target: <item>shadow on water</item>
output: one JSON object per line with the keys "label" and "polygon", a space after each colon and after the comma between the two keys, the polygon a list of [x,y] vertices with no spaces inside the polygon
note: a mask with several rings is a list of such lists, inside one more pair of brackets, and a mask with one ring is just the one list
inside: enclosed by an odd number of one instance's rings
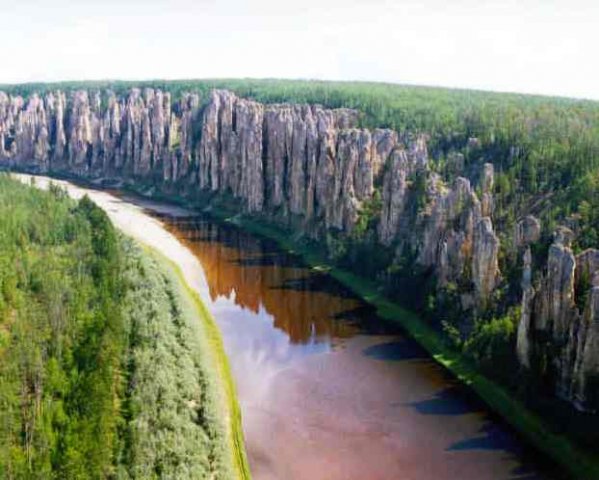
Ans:
{"label": "shadow on water", "polygon": [[364,355],[379,360],[397,362],[395,361],[413,360],[428,359],[426,352],[414,342],[407,339],[402,339],[400,340],[383,343],[371,346],[363,350]]}
{"label": "shadow on water", "polygon": [[412,407],[419,413],[423,415],[455,416],[481,412],[483,409],[479,402],[475,402],[470,399],[465,397],[463,389],[459,386],[450,386],[438,392],[431,398],[416,402],[409,403],[408,406]]}
{"label": "shadow on water", "polygon": [[246,267],[250,268],[253,267],[269,267],[292,268],[302,268],[303,266],[299,263],[297,259],[290,255],[284,253],[276,252],[271,253],[265,252],[261,252],[259,255],[237,259],[233,262],[241,268]]}
{"label": "shadow on water", "polygon": [[[511,455],[519,457],[523,457],[527,455],[526,448],[518,441],[513,432],[488,418],[480,430],[478,435],[455,442],[447,447],[446,451],[451,452],[460,452],[481,450],[484,451],[503,451]],[[548,479],[548,473],[540,475],[538,469],[533,467],[531,464],[525,463],[514,467],[510,472],[510,477],[514,480],[533,480]],[[558,472],[553,472],[550,477],[555,480],[567,477],[560,477]],[[528,451],[529,458],[533,455]]]}
{"label": "shadow on water", "polygon": [[233,225],[218,224],[211,221],[202,216],[198,216],[185,218],[166,215],[159,215],[160,219],[171,227],[176,229],[178,235],[186,239],[201,242],[217,242],[221,245],[233,249],[240,250],[245,255],[262,255],[267,256],[271,255],[279,257],[286,257],[286,262],[290,263],[293,262],[293,266],[302,266],[301,260],[298,256],[282,252],[274,240],[256,237],[248,233]]}
{"label": "shadow on water", "polygon": [[496,424],[489,421],[483,425],[478,435],[454,443],[447,448],[447,451],[485,450],[503,450],[512,453],[517,454],[521,453],[521,449],[517,447],[513,437],[510,433]]}
{"label": "shadow on water", "polygon": [[[543,479],[564,480],[568,477],[549,460],[544,457],[521,441],[518,434],[508,426],[498,421],[496,417],[488,411],[482,402],[474,393],[460,385],[455,384],[437,392],[432,398],[407,404],[407,406],[414,408],[420,415],[447,416],[453,417],[469,414],[477,414],[484,413],[484,422],[477,434],[454,442],[447,446],[446,452],[499,451],[515,458],[527,459],[526,461],[513,468],[510,472],[510,478],[514,480],[534,480]],[[396,404],[393,406],[402,406],[406,404]]]}
{"label": "shadow on water", "polygon": [[337,321],[343,321],[359,327],[362,334],[369,335],[388,335],[405,334],[404,330],[397,325],[382,319],[378,316],[374,307],[360,300],[358,306],[344,310],[334,314],[332,318]]}
{"label": "shadow on water", "polygon": [[331,277],[325,274],[311,272],[307,275],[299,278],[289,279],[285,280],[281,285],[273,288],[284,290],[295,290],[305,292],[315,292],[324,293],[342,298],[356,299],[355,295],[348,289],[336,282],[331,281]]}

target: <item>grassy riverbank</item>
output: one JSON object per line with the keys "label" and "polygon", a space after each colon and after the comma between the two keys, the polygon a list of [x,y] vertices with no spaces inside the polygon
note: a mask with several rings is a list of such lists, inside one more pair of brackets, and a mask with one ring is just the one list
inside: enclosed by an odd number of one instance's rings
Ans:
{"label": "grassy riverbank", "polygon": [[[244,448],[240,413],[233,382],[219,332],[212,317],[193,290],[189,288],[177,266],[157,251],[144,246],[143,250],[130,241],[127,245],[129,263],[127,272],[131,295],[128,312],[135,338],[134,346],[130,354],[135,367],[131,379],[137,386],[132,395],[133,410],[141,412],[130,426],[132,442],[137,451],[133,451],[129,462],[135,478],[151,478],[159,464],[160,478],[186,478],[249,479],[250,475]],[[164,427],[154,433],[148,426],[156,423]]]}

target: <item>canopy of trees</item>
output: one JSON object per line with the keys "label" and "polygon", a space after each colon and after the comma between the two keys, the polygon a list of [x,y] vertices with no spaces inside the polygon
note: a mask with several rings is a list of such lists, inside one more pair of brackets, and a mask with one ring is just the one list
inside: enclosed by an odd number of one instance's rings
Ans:
{"label": "canopy of trees", "polygon": [[53,187],[47,193],[0,175],[0,479],[204,478],[231,478],[231,463],[225,424],[206,352],[206,345],[193,304],[180,293],[175,276],[129,241],[119,236],[103,212],[86,197],[78,202],[70,200],[61,189]]}

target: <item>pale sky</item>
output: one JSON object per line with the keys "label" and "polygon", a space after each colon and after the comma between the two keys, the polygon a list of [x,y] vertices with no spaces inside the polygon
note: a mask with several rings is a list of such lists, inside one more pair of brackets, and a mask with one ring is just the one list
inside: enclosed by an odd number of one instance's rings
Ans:
{"label": "pale sky", "polygon": [[309,78],[333,80],[367,80],[583,97],[599,99],[599,0],[260,0],[256,1],[218,0],[0,0],[0,83],[65,80],[245,77]]}

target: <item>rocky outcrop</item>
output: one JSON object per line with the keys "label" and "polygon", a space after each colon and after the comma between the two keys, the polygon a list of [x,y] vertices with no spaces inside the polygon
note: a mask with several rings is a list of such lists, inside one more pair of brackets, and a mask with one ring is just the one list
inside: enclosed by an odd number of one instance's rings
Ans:
{"label": "rocky outcrop", "polygon": [[486,301],[494,290],[499,273],[498,260],[500,242],[494,232],[490,217],[483,217],[476,225],[474,235],[474,242],[472,256],[472,276],[475,288],[475,292],[479,300]]}
{"label": "rocky outcrop", "polygon": [[499,277],[498,261],[499,241],[494,232],[491,218],[483,215],[481,203],[468,179],[459,176],[450,189],[433,174],[427,195],[430,199],[428,207],[422,211],[417,221],[421,235],[412,235],[412,248],[418,251],[418,261],[421,265],[435,268],[439,286],[443,287],[451,282],[470,280],[479,306],[484,304],[493,290]]}
{"label": "rocky outcrop", "polygon": [[599,276],[595,275],[588,302],[585,310],[581,328],[577,340],[578,348],[576,354],[573,376],[573,383],[570,397],[578,409],[596,412],[599,410],[599,400],[597,391],[599,387]]}
{"label": "rocky outcrop", "polygon": [[532,285],[531,258],[529,246],[524,256],[522,313],[518,328],[517,351],[520,362],[525,368],[531,368],[533,361],[541,365],[547,365],[546,370],[539,372],[554,383],[557,395],[571,402],[579,409],[594,411],[599,409],[598,387],[599,371],[599,268],[599,251],[591,249],[575,256],[571,248],[574,232],[564,227],[556,229],[553,243],[549,249],[546,270],[539,280],[536,292]]}
{"label": "rocky outcrop", "polygon": [[531,366],[531,327],[532,307],[535,291],[532,285],[532,255],[530,247],[527,247],[523,256],[523,269],[521,285],[522,290],[521,313],[517,331],[516,347],[516,351],[520,364],[529,370]]}
{"label": "rocky outcrop", "polygon": [[407,177],[407,156],[404,150],[396,150],[391,157],[389,167],[384,177],[382,196],[383,201],[382,206],[381,216],[378,228],[379,241],[388,247],[397,236],[399,224],[403,214],[408,190]]}
{"label": "rocky outcrop", "polygon": [[536,298],[536,311],[539,312],[536,327],[549,333],[555,342],[564,342],[571,322],[575,314],[574,291],[574,285],[576,261],[571,248],[572,232],[564,227],[556,231],[554,241],[549,250],[547,265],[547,272],[542,286]]}
{"label": "rocky outcrop", "polygon": [[214,91],[204,112],[202,120],[202,136],[199,146],[199,186],[221,193],[229,193],[241,200],[249,212],[276,210],[284,216],[297,216],[308,222],[315,216],[322,217],[327,227],[350,231],[355,222],[360,202],[372,196],[374,172],[372,166],[372,138],[369,131],[352,128],[356,120],[355,112],[346,109],[328,110],[318,106],[300,105],[264,105],[240,98],[227,91]]}
{"label": "rocky outcrop", "polygon": [[482,215],[486,217],[492,217],[494,208],[493,197],[492,193],[494,186],[494,166],[490,163],[485,163],[483,169],[482,185],[481,186],[482,192],[481,205]]}
{"label": "rocky outcrop", "polygon": [[526,246],[539,241],[541,234],[541,223],[537,218],[531,215],[528,215],[516,223],[514,238],[514,244],[518,247]]}
{"label": "rocky outcrop", "polygon": [[535,290],[532,283],[532,258],[531,245],[540,240],[541,230],[541,224],[539,220],[530,214],[516,224],[514,239],[514,244],[518,247],[526,247],[522,257],[522,274],[521,287],[522,291],[521,310],[521,315],[517,331],[516,350],[519,362],[523,366],[528,369],[531,367],[531,322]]}
{"label": "rocky outcrop", "polygon": [[125,96],[118,96],[109,91],[103,92],[73,91],[68,96],[61,92],[50,93],[42,97],[34,95],[27,99],[0,94],[0,165],[25,168],[42,172],[59,171],[91,178],[105,177],[112,178],[157,179],[166,182],[175,182],[188,175],[196,157],[194,136],[199,108],[199,96],[186,95],[173,107],[169,94],[149,89],[133,89]]}

